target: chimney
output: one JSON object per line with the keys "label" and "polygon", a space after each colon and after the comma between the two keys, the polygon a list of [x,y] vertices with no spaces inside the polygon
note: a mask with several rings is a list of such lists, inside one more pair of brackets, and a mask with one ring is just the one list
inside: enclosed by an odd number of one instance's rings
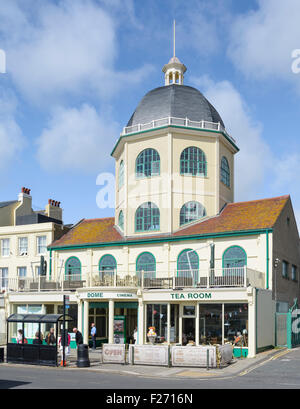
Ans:
{"label": "chimney", "polygon": [[62,210],[60,207],[61,202],[56,201],[51,199],[49,199],[45,211],[46,216],[62,221]]}
{"label": "chimney", "polygon": [[24,209],[25,213],[30,214],[32,210],[32,196],[30,195],[31,191],[30,189],[23,187],[22,187],[21,191],[18,196],[18,201],[21,202],[22,206]]}

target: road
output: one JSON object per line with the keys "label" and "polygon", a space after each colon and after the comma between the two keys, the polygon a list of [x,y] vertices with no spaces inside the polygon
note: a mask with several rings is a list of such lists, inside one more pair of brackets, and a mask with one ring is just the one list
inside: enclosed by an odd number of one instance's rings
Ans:
{"label": "road", "polygon": [[241,374],[227,378],[211,378],[199,379],[189,378],[183,379],[165,378],[153,378],[139,377],[131,375],[123,375],[99,372],[90,370],[67,369],[24,366],[12,366],[0,365],[0,389],[6,389],[10,388],[23,389],[39,388],[58,389],[64,388],[71,389],[77,389],[81,388],[90,389],[102,389],[107,391],[113,389],[151,389],[155,391],[159,389],[170,389],[174,390],[193,389],[222,389],[226,388],[243,389],[251,389],[253,388],[264,389],[300,388],[300,348],[273,360],[268,361]]}

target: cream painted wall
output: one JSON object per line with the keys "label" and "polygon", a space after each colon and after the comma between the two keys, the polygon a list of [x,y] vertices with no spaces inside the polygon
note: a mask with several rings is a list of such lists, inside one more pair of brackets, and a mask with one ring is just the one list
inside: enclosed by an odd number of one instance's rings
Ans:
{"label": "cream painted wall", "polygon": [[[34,271],[35,274],[35,266],[38,266],[40,262],[40,255],[37,250],[37,236],[46,236],[46,245],[49,245],[54,239],[54,227],[53,223],[42,223],[41,224],[14,226],[0,227],[0,244],[2,239],[10,239],[10,256],[6,257],[0,253],[0,268],[8,268],[8,272],[9,278],[17,277],[18,267],[27,267],[27,277],[32,277]],[[19,238],[26,237],[28,238],[28,255],[22,256],[19,255]],[[49,253],[47,250],[44,255],[49,267]]]}
{"label": "cream painted wall", "polygon": [[221,275],[222,271],[222,261],[225,250],[232,246],[240,246],[246,251],[247,257],[247,267],[253,270],[263,273],[263,279],[266,273],[266,243],[265,234],[234,237],[226,237],[209,240],[186,240],[153,244],[130,245],[126,246],[103,247],[86,249],[53,251],[53,276],[57,277],[65,272],[65,263],[69,257],[76,256],[81,261],[83,279],[86,279],[90,272],[97,277],[98,273],[98,267],[101,257],[107,254],[111,254],[117,260],[117,265],[118,275],[123,276],[129,274],[136,275],[136,262],[139,255],[144,252],[149,252],[153,254],[156,260],[156,277],[171,276],[176,272],[178,255],[184,250],[191,249],[196,251],[199,257],[200,270],[205,275],[210,267],[210,243],[215,243],[215,268]]}
{"label": "cream painted wall", "polygon": [[[169,128],[131,136],[122,141],[122,147],[115,152],[116,166],[116,222],[117,224],[120,210],[123,210],[125,218],[124,235],[129,236],[145,235],[145,231],[141,233],[135,233],[135,211],[141,204],[150,201],[156,204],[160,210],[160,229],[158,233],[170,233],[176,231],[180,226],[180,210],[185,203],[195,200],[200,202],[205,207],[208,216],[213,216],[217,214],[225,201],[233,202],[233,167],[235,149],[227,142],[222,134],[181,128]],[[180,157],[183,150],[192,146],[198,147],[205,153],[207,164],[207,173],[206,177],[180,175]],[[157,150],[160,156],[160,175],[142,179],[136,178],[136,160],[139,154],[148,147]],[[222,155],[226,156],[230,164],[232,179],[231,183],[232,189],[226,188],[220,181],[220,159]],[[120,190],[118,185],[119,169],[121,161],[124,161],[124,185]],[[146,234],[152,234],[157,232],[147,232]]]}

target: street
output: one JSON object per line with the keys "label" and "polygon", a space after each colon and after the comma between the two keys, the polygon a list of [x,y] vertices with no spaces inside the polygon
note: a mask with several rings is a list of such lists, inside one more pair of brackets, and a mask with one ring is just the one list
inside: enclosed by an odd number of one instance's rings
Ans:
{"label": "street", "polygon": [[233,376],[216,378],[209,375],[205,378],[200,379],[188,378],[157,378],[134,376],[130,372],[130,367],[128,367],[127,375],[121,375],[90,370],[67,369],[24,366],[12,366],[0,365],[0,389],[14,388],[19,389],[43,388],[48,389],[84,389],[101,389],[105,390],[128,389],[151,389],[155,391],[158,389],[170,389],[178,391],[182,389],[223,389],[227,388],[242,389],[249,389],[256,388],[261,389],[300,388],[300,375],[299,371],[300,363],[300,349],[296,349],[288,353],[273,360],[269,360],[237,375]]}

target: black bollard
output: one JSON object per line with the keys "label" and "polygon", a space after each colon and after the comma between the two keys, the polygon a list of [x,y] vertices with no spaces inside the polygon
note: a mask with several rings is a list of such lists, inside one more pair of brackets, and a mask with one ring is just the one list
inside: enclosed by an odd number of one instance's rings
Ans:
{"label": "black bollard", "polygon": [[84,344],[80,344],[78,345],[77,354],[77,367],[81,368],[86,367],[90,367],[90,362],[89,358],[88,345]]}

